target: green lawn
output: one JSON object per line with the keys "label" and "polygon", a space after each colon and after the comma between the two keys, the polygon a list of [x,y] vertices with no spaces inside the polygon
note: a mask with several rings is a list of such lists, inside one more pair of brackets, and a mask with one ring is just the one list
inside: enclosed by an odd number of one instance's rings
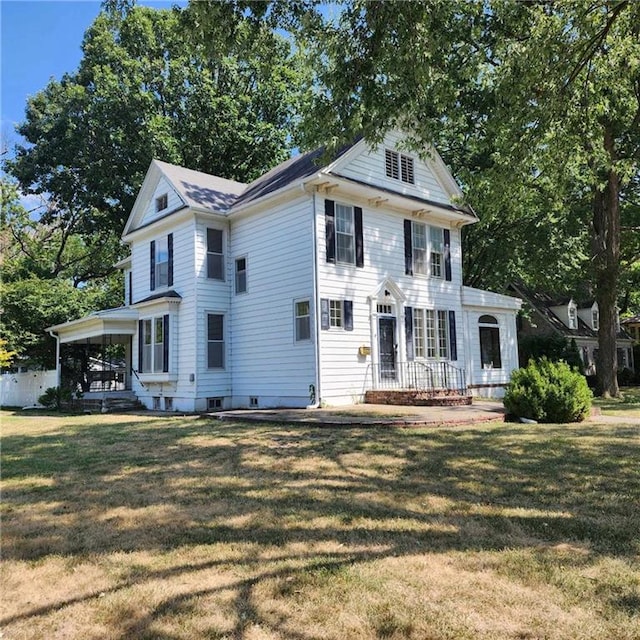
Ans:
{"label": "green lawn", "polygon": [[49,417],[3,412],[2,543],[0,622],[5,638],[130,639],[323,640],[327,639],[514,640],[638,640],[640,636],[640,425],[584,423],[570,426],[493,423],[480,426],[409,429],[381,428],[321,428],[298,425],[228,423],[194,417],[110,416]]}
{"label": "green lawn", "polygon": [[615,416],[640,418],[640,386],[634,387],[626,387],[621,389],[622,395],[622,399],[610,399],[594,398],[594,405],[600,407],[602,411],[605,415],[613,415]]}

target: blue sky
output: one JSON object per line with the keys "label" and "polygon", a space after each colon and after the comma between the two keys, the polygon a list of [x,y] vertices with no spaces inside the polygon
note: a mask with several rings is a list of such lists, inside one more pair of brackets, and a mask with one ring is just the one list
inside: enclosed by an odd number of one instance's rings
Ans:
{"label": "blue sky", "polygon": [[[14,131],[14,124],[23,120],[27,98],[45,87],[51,77],[60,79],[65,72],[74,72],[82,57],[81,44],[85,32],[100,11],[101,2],[92,0],[0,0],[0,86],[1,136],[12,146],[20,139]],[[183,2],[140,2],[140,4],[169,7],[173,4],[187,4]]]}

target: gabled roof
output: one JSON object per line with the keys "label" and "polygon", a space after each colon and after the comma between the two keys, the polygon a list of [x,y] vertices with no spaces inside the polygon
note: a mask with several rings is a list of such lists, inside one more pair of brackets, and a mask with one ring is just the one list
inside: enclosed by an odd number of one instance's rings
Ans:
{"label": "gabled roof", "polygon": [[[326,151],[325,146],[321,148],[295,156],[275,167],[248,185],[246,189],[235,201],[234,206],[248,203],[280,189],[296,181],[315,174],[323,170],[323,165],[318,162],[324,155]],[[357,143],[356,142],[339,150],[332,160],[334,161],[343,155]]]}
{"label": "gabled roof", "polygon": [[229,209],[239,196],[247,188],[246,184],[160,161],[152,161],[159,167],[164,175],[170,182],[186,205],[192,208],[216,211],[225,211]]}
{"label": "gabled roof", "polygon": [[[553,312],[552,307],[563,306],[567,304],[572,299],[565,297],[554,297],[544,292],[537,292],[522,283],[511,283],[509,287],[528,303],[530,307],[540,315],[554,331],[569,339],[575,337],[598,338],[598,332],[594,330],[588,325],[578,316],[577,321],[578,326],[577,329],[571,329]],[[629,339],[629,336],[622,330],[617,333],[617,339]],[[579,309],[587,307],[578,305]]]}

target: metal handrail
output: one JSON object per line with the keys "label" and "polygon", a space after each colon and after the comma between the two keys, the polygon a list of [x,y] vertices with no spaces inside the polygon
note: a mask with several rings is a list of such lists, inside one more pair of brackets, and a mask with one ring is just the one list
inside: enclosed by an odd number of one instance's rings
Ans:
{"label": "metal handrail", "polygon": [[132,367],[131,368],[131,372],[138,380],[143,389],[148,390],[147,388],[139,376],[137,371]]}
{"label": "metal handrail", "polygon": [[[455,391],[466,394],[466,374],[464,369],[457,367],[446,361],[423,361],[415,360],[406,362],[396,362],[393,368],[382,369],[381,365],[369,363],[365,379],[370,381],[371,389],[412,390],[429,392],[444,391]],[[372,373],[369,379],[369,369]]]}

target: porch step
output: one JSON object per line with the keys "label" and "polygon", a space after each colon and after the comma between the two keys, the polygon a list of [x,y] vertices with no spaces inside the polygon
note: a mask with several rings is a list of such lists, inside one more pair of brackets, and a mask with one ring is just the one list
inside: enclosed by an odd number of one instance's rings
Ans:
{"label": "porch step", "polygon": [[145,406],[139,401],[135,395],[131,394],[126,396],[108,397],[103,400],[99,398],[85,398],[80,401],[84,410],[99,412],[116,413],[129,411],[144,410]]}
{"label": "porch step", "polygon": [[463,406],[472,404],[472,396],[465,392],[451,390],[441,391],[391,390],[370,390],[365,392],[365,403],[370,404],[402,405],[413,406]]}

